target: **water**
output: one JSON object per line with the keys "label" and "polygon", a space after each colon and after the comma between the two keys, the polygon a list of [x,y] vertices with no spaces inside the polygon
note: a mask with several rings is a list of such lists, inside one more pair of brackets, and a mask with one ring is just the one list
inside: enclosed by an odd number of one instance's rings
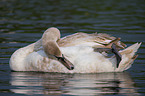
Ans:
{"label": "water", "polygon": [[[83,0],[81,1],[75,0],[15,0],[1,0],[0,3],[0,95],[18,96],[21,95],[83,95],[122,95],[145,95],[145,5],[145,0],[126,0],[125,2],[122,0],[103,0],[99,1],[93,0]],[[46,29],[53,26],[59,28],[61,31],[62,37],[77,32],[81,31],[86,33],[101,32],[111,34],[114,36],[121,37],[123,42],[127,44],[128,46],[136,42],[142,42],[141,47],[138,52],[139,56],[135,61],[133,65],[127,72],[119,73],[111,73],[89,74],[68,74],[48,73],[26,72],[11,72],[9,66],[9,59],[12,53],[19,48],[27,45],[38,40]]]}

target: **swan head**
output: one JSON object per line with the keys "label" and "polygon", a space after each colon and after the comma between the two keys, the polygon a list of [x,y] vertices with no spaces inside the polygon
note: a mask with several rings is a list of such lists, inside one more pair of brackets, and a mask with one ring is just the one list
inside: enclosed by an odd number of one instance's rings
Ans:
{"label": "swan head", "polygon": [[55,41],[59,40],[61,35],[60,36],[60,32],[59,29],[58,29],[54,27],[50,27],[52,28],[48,28],[44,33],[42,37],[42,40],[43,44],[47,42],[48,41]]}
{"label": "swan head", "polygon": [[44,51],[48,57],[51,56],[55,57],[58,61],[62,63],[64,66],[70,70],[73,70],[74,68],[73,64],[68,60],[67,60],[63,54],[61,52],[57,43],[57,42],[60,38],[60,32],[57,28],[51,27],[53,28],[48,28],[44,33],[42,37],[42,44]]}

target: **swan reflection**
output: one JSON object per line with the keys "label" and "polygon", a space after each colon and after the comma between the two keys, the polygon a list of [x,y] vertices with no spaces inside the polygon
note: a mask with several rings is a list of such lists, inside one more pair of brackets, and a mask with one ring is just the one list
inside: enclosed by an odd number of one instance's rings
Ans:
{"label": "swan reflection", "polygon": [[14,85],[14,88],[10,91],[17,93],[31,95],[38,94],[57,95],[63,95],[61,94],[68,95],[105,95],[120,94],[118,95],[127,94],[137,95],[136,91],[134,87],[134,83],[131,79],[129,74],[125,72],[123,73],[108,73],[90,74],[70,74],[52,73],[46,73],[20,72],[12,72],[11,75],[11,80],[10,82],[13,87]]}

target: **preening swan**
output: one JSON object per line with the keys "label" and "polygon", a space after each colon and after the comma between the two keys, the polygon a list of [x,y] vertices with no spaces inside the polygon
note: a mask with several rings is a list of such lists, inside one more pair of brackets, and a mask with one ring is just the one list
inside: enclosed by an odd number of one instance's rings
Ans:
{"label": "preening swan", "polygon": [[[12,55],[10,59],[10,66],[12,70],[17,71],[32,71],[51,72],[72,73],[87,73],[108,72],[121,72],[130,68],[134,60],[136,59],[137,55],[134,55],[137,51],[141,44],[142,43],[136,43],[129,47],[125,49],[126,45],[120,41],[120,38],[118,38],[108,35],[109,34],[97,33],[89,34],[80,32],[61,38],[60,37],[60,31],[56,28],[52,27],[47,29],[42,36],[42,38],[38,40],[38,41],[27,46],[19,49],[15,51]],[[112,53],[111,55],[108,53]]]}

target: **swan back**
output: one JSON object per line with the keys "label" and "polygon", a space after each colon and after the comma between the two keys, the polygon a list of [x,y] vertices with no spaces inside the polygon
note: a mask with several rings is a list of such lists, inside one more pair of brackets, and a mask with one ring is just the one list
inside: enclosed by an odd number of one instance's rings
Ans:
{"label": "swan back", "polygon": [[90,34],[79,32],[80,33],[76,33],[72,35],[67,36],[62,38],[58,41],[58,45],[61,47],[76,46],[85,46],[98,47],[96,48],[102,47],[100,48],[105,47],[109,44],[114,42],[117,46],[118,48],[122,48],[126,47],[126,45],[120,41],[119,42],[120,38],[117,42],[113,40],[115,40],[117,39],[117,38],[104,33],[96,33],[98,32]]}

